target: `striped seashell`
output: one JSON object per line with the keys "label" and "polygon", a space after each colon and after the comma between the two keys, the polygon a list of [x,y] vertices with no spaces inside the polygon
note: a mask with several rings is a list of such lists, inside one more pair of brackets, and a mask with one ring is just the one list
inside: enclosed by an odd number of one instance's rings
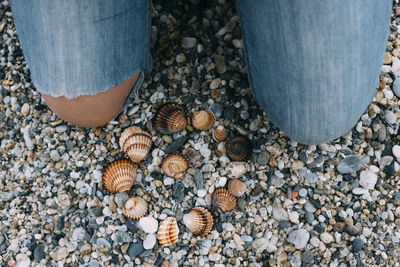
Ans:
{"label": "striped seashell", "polygon": [[165,175],[175,178],[182,178],[184,174],[188,167],[188,166],[187,162],[183,156],[177,155],[169,155],[169,156],[165,158],[161,166],[163,171]]}
{"label": "striped seashell", "polygon": [[253,148],[252,147],[252,143],[247,137],[243,136],[237,136],[228,140],[225,144],[226,152],[228,157],[233,161],[247,161],[251,158]]}
{"label": "striped seashell", "polygon": [[133,162],[127,159],[122,159],[111,162],[113,163],[107,166],[103,173],[102,179],[105,187],[109,192],[115,193],[122,192],[128,190],[132,187],[135,182],[136,178],[136,167]]}
{"label": "striped seashell", "polygon": [[124,130],[120,137],[119,144],[122,149],[129,157],[133,162],[139,162],[145,158],[149,152],[152,145],[152,139],[150,134],[144,131],[138,126],[133,126]]}
{"label": "striped seashell", "polygon": [[247,187],[246,184],[238,179],[234,179],[229,182],[228,189],[230,193],[234,196],[239,197],[243,196],[246,191],[247,191]]}
{"label": "striped seashell", "polygon": [[177,223],[176,218],[172,217],[167,217],[161,224],[158,231],[158,235],[157,236],[160,244],[165,246],[169,246],[172,245],[178,241],[179,228],[178,227]]}
{"label": "striped seashell", "polygon": [[148,208],[148,204],[147,201],[140,197],[135,197],[127,200],[125,203],[123,214],[127,217],[133,220],[138,220],[144,216],[147,212]]}
{"label": "striped seashell", "polygon": [[244,162],[231,162],[227,165],[226,169],[226,173],[229,178],[239,178],[243,176],[250,168],[248,163]]}
{"label": "striped seashell", "polygon": [[178,132],[186,128],[187,122],[183,108],[179,105],[170,103],[166,103],[159,107],[155,114],[153,121],[153,125],[156,130],[162,133],[167,134]]}
{"label": "striped seashell", "polygon": [[214,220],[212,214],[207,208],[199,206],[194,208],[188,213],[183,216],[183,222],[185,225],[189,230],[191,232],[196,235],[201,236],[206,236],[211,230],[214,224]]}
{"label": "striped seashell", "polygon": [[214,206],[220,211],[226,212],[231,211],[237,207],[237,198],[230,193],[227,189],[222,187],[217,187],[219,188],[216,188],[212,195],[212,205]]}
{"label": "striped seashell", "polygon": [[219,125],[214,129],[213,134],[213,136],[214,140],[219,141],[223,141],[227,139],[228,137],[228,131],[223,125]]}
{"label": "striped seashell", "polygon": [[214,113],[210,110],[202,110],[200,111],[195,111],[193,114],[192,119],[192,123],[193,127],[199,130],[208,130],[212,128],[214,124],[216,119]]}

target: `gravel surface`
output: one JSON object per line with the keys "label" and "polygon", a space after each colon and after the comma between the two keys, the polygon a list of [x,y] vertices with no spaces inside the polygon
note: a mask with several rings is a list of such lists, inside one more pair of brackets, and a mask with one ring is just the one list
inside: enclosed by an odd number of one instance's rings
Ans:
{"label": "gravel surface", "polygon": [[[251,95],[245,67],[239,19],[232,1],[167,1],[155,0],[152,21],[152,48],[154,67],[150,77],[144,82],[136,100],[114,121],[101,128],[89,129],[71,126],[51,112],[33,86],[16,34],[8,0],[0,3],[0,31],[2,35],[0,53],[0,266],[253,266],[399,266],[400,244],[400,136],[400,85],[395,78],[400,76],[400,4],[395,0],[390,34],[378,91],[375,98],[352,131],[339,139],[325,144],[305,146],[290,140],[270,123]],[[188,113],[205,108],[213,110],[219,123],[229,129],[230,136],[245,135],[253,142],[253,154],[248,163],[248,171],[240,178],[247,186],[247,191],[238,201],[238,207],[231,212],[216,213],[214,229],[204,237],[196,237],[183,225],[182,216],[197,205],[211,206],[211,193],[217,187],[229,184],[226,169],[230,161],[223,153],[223,147],[212,138],[212,131],[197,131],[190,127],[178,133],[167,136],[152,131],[153,149],[139,166],[136,183],[130,191],[114,194],[105,190],[102,183],[102,170],[113,160],[125,157],[118,145],[120,133],[129,126],[138,125],[147,129],[157,107],[166,101],[183,105]],[[185,150],[196,156],[181,180],[162,175],[160,164],[167,153]],[[155,238],[154,231],[166,217],[176,217],[180,229],[178,242],[170,247],[161,246]],[[122,214],[125,200],[138,195],[150,203],[145,220],[133,221]]]}

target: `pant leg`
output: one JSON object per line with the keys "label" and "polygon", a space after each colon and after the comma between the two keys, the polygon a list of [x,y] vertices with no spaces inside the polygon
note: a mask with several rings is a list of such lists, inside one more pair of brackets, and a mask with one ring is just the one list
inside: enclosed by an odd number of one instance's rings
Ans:
{"label": "pant leg", "polygon": [[151,70],[151,58],[149,49],[151,14],[151,0],[115,0],[111,1],[105,0],[12,0],[11,5],[18,35],[26,61],[30,69],[32,80],[38,91],[57,97],[62,96],[73,98],[83,95],[95,95],[121,83],[136,73],[141,72],[140,80],[144,79],[142,74]]}
{"label": "pant leg", "polygon": [[258,102],[263,108],[268,118],[291,138],[305,144],[314,144],[332,140],[350,131],[365,110],[375,94],[378,84],[380,70],[387,41],[391,15],[392,0],[337,0],[333,1],[323,0],[237,0],[246,52],[246,59],[250,83],[253,92]]}

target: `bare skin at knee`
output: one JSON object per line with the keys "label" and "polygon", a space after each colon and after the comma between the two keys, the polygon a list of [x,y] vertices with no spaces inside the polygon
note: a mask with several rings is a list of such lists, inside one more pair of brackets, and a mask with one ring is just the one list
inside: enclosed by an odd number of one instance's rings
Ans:
{"label": "bare skin at knee", "polygon": [[107,90],[107,91],[92,96],[86,95],[71,99],[64,97],[55,97],[45,94],[42,95],[45,101],[52,111],[64,120],[74,125],[86,127],[97,127],[105,125],[116,116],[122,107],[125,100],[138,79],[140,73],[135,74],[120,84]]}

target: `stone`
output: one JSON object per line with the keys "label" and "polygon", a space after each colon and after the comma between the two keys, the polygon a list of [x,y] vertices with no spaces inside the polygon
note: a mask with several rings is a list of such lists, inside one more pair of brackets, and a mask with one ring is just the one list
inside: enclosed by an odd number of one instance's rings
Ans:
{"label": "stone", "polygon": [[182,45],[186,46],[188,48],[192,48],[196,45],[197,41],[197,39],[193,37],[184,37],[182,41]]}
{"label": "stone", "polygon": [[311,225],[315,218],[313,213],[309,212],[306,212],[305,215],[305,219],[307,223]]}
{"label": "stone", "polygon": [[253,243],[253,247],[255,248],[258,253],[263,253],[261,252],[266,251],[270,253],[276,251],[277,249],[276,244],[278,240],[277,237],[273,237],[269,239],[262,237],[263,238],[256,239]]}
{"label": "stone", "polygon": [[278,177],[274,175],[270,178],[269,184],[270,182],[270,185],[275,187],[278,188],[282,187],[285,183],[285,179],[280,177]]}
{"label": "stone", "polygon": [[291,225],[292,224],[288,221],[281,221],[278,226],[279,228],[284,229],[289,228]]}
{"label": "stone", "polygon": [[348,225],[346,228],[346,232],[350,235],[358,235],[360,231],[361,230],[357,227],[353,225]]}
{"label": "stone", "polygon": [[317,209],[310,201],[309,199],[305,204],[304,207],[307,212],[314,213]]}
{"label": "stone", "polygon": [[27,116],[28,115],[30,111],[30,107],[28,103],[24,103],[21,108],[21,113],[25,116]]}
{"label": "stone", "polygon": [[364,243],[360,238],[356,238],[353,242],[352,247],[353,248],[353,252],[356,253],[360,252],[364,244]]}
{"label": "stone", "polygon": [[56,150],[51,150],[50,153],[50,157],[53,161],[58,162],[61,158],[61,157],[58,151]]}
{"label": "stone", "polygon": [[216,69],[219,74],[222,74],[226,72],[227,70],[226,62],[225,61],[225,57],[222,55],[216,55],[215,57],[215,61]]}
{"label": "stone", "polygon": [[45,246],[43,244],[39,244],[39,245],[35,247],[34,252],[34,257],[35,261],[39,262],[43,259],[45,255],[44,252]]}
{"label": "stone", "polygon": [[156,242],[156,236],[152,234],[148,234],[147,236],[146,234],[146,237],[143,242],[143,248],[146,249],[151,249],[155,246]]}
{"label": "stone", "polygon": [[350,156],[348,156],[340,161],[337,167],[337,169],[340,173],[345,174],[349,173],[353,173],[357,171],[361,168],[362,163],[360,158],[358,156],[352,155]]}
{"label": "stone", "polygon": [[213,262],[221,260],[222,257],[221,254],[217,253],[212,253],[208,255],[208,257],[210,261],[215,261]]}
{"label": "stone", "polygon": [[100,266],[98,261],[94,259],[93,259],[89,262],[89,266],[92,267],[99,267]]}
{"label": "stone", "polygon": [[270,157],[269,153],[266,151],[262,151],[262,152],[258,154],[257,159],[257,163],[262,166],[265,165],[267,165],[269,161]]}
{"label": "stone", "polygon": [[357,188],[353,188],[352,193],[356,195],[363,195],[367,193],[368,193],[368,189],[359,187],[355,187]]}
{"label": "stone", "polygon": [[343,232],[346,228],[346,223],[342,222],[336,222],[333,227],[333,229],[335,232],[339,232],[339,233]]}
{"label": "stone", "polygon": [[375,185],[377,181],[377,175],[371,171],[361,171],[360,174],[360,178],[359,183],[363,188],[370,189],[374,189]]}
{"label": "stone", "polygon": [[63,248],[60,248],[54,253],[52,257],[54,261],[59,261],[65,259],[68,255],[69,253],[67,248],[65,247],[61,247]]}
{"label": "stone", "polygon": [[137,226],[136,221],[129,219],[127,219],[125,224],[126,224],[128,230],[132,232],[136,232],[137,228]]}
{"label": "stone", "polygon": [[395,95],[399,98],[400,98],[400,79],[396,79],[393,83],[393,91]]}
{"label": "stone", "polygon": [[334,241],[334,240],[333,236],[326,232],[322,233],[320,236],[320,240],[326,244],[328,244]]}
{"label": "stone", "polygon": [[216,89],[218,88],[221,82],[221,79],[219,78],[215,78],[217,79],[212,80],[210,84],[210,88],[211,90]]}
{"label": "stone", "polygon": [[103,238],[98,238],[96,241],[96,245],[100,248],[102,247],[111,248],[111,246],[110,242]]}
{"label": "stone", "polygon": [[87,243],[83,245],[80,249],[80,254],[81,258],[82,258],[86,255],[90,254],[92,250],[92,245],[89,243]]}
{"label": "stone", "polygon": [[132,238],[130,234],[128,232],[118,231],[115,234],[115,238],[118,243],[128,243],[132,242]]}
{"label": "stone", "polygon": [[157,220],[151,217],[144,217],[139,220],[139,224],[141,228],[144,232],[152,234],[156,232],[158,228],[158,224]]}
{"label": "stone", "polygon": [[217,119],[220,118],[223,112],[223,108],[221,104],[217,103],[214,103],[210,105],[209,109],[213,112]]}
{"label": "stone", "polygon": [[303,229],[301,229],[293,231],[289,234],[288,241],[291,243],[297,248],[295,249],[300,249],[304,248],[307,244],[310,237],[310,235],[308,231]]}
{"label": "stone", "polygon": [[302,197],[306,197],[308,193],[307,189],[303,188],[301,188],[298,192],[299,196]]}
{"label": "stone", "polygon": [[131,259],[133,259],[141,254],[144,250],[143,243],[142,241],[138,241],[138,242],[130,244],[128,250],[128,254]]}
{"label": "stone", "polygon": [[400,145],[396,145],[392,147],[392,152],[394,157],[397,157],[395,158],[400,159]]}
{"label": "stone", "polygon": [[179,201],[183,200],[183,199],[185,195],[185,188],[183,184],[183,183],[180,182],[178,183],[174,186],[173,196],[175,200]]}
{"label": "stone", "polygon": [[389,110],[385,110],[385,118],[386,122],[390,124],[394,124],[397,120],[397,117],[395,113]]}
{"label": "stone", "polygon": [[118,208],[123,209],[126,201],[130,198],[129,197],[126,191],[123,191],[125,192],[121,192],[116,194],[115,193],[114,202],[117,204]]}
{"label": "stone", "polygon": [[170,154],[176,151],[182,147],[186,142],[187,141],[186,137],[182,136],[175,140],[166,148],[165,152],[166,154]]}
{"label": "stone", "polygon": [[312,252],[308,250],[306,250],[302,253],[301,257],[301,261],[306,264],[309,263],[313,263],[314,259],[314,256]]}

